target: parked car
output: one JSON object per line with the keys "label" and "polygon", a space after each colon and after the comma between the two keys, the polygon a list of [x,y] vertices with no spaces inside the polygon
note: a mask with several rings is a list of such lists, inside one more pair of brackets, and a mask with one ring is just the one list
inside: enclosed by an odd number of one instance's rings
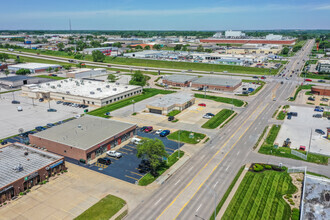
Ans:
{"label": "parked car", "polygon": [[315,129],[315,132],[319,134],[324,135],[325,133],[323,130],[319,129]]}
{"label": "parked car", "polygon": [[313,101],[314,101],[316,100],[312,97],[308,97],[308,100]]}
{"label": "parked car", "polygon": [[17,111],[23,111],[23,110],[22,106],[18,106],[17,109]]}
{"label": "parked car", "polygon": [[34,128],[38,131],[42,131],[47,129],[41,126],[37,126],[37,127]]}
{"label": "parked car", "polygon": [[57,110],[52,108],[48,109],[47,108],[47,112],[57,112]]}
{"label": "parked car", "polygon": [[292,116],[291,114],[288,114],[287,117],[288,120],[291,120]]}
{"label": "parked car", "polygon": [[139,129],[142,131],[144,131],[147,127],[148,126],[144,126]]}
{"label": "parked car", "polygon": [[322,118],[322,115],[320,114],[314,114],[313,117],[318,118]]}
{"label": "parked car", "polygon": [[264,76],[262,76],[261,79],[266,79],[266,77]]}
{"label": "parked car", "polygon": [[49,128],[53,127],[54,126],[56,125],[52,123],[48,123],[46,126]]}
{"label": "parked car", "polygon": [[311,79],[305,79],[305,81],[309,82],[313,82],[312,81]]}
{"label": "parked car", "polygon": [[155,134],[159,135],[163,130],[162,129],[158,129],[155,133]]}
{"label": "parked car", "polygon": [[3,140],[1,143],[1,145],[5,145],[9,143],[8,142],[7,140]]}
{"label": "parked car", "polygon": [[253,76],[252,78],[258,79],[258,76]]}
{"label": "parked car", "polygon": [[160,133],[160,137],[165,137],[170,134],[170,130],[165,130]]}
{"label": "parked car", "polygon": [[98,163],[106,165],[110,165],[111,163],[111,162],[110,158],[105,157],[103,158],[99,158],[97,161]]}
{"label": "parked car", "polygon": [[40,97],[39,102],[43,102],[44,100],[45,99],[41,98]]}
{"label": "parked car", "polygon": [[153,127],[151,126],[149,126],[143,131],[147,132],[151,132],[153,129]]}
{"label": "parked car", "polygon": [[301,145],[299,148],[299,150],[305,151],[306,147]]}
{"label": "parked car", "polygon": [[204,103],[199,103],[198,106],[206,107],[206,104]]}
{"label": "parked car", "polygon": [[326,81],[324,80],[318,80],[318,82],[324,83]]}
{"label": "parked car", "polygon": [[122,154],[119,152],[117,152],[113,150],[109,151],[108,150],[106,154],[109,156],[113,157],[118,158],[122,157]]}
{"label": "parked car", "polygon": [[203,117],[203,118],[207,119],[211,119],[213,116],[205,114]]}
{"label": "parked car", "polygon": [[282,84],[285,82],[281,81],[281,85]]}
{"label": "parked car", "polygon": [[56,104],[62,104],[64,102],[62,101],[57,101]]}
{"label": "parked car", "polygon": [[321,98],[321,102],[322,101],[326,102],[330,100],[327,98]]}
{"label": "parked car", "polygon": [[131,140],[131,144],[132,143],[136,145],[138,145],[142,140],[142,139],[135,137],[134,136]]}
{"label": "parked car", "polygon": [[14,100],[10,103],[15,104],[20,104],[20,101]]}
{"label": "parked car", "polygon": [[168,121],[172,121],[176,119],[175,118],[174,116],[169,116],[168,119]]}

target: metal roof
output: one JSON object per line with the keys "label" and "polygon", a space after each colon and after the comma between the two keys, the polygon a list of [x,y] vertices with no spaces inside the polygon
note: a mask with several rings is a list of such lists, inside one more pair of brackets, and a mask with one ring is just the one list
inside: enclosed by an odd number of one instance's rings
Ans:
{"label": "metal roof", "polygon": [[31,77],[22,75],[18,75],[14,76],[4,77],[0,78],[0,81],[9,81],[13,82],[16,81],[20,81],[33,78],[35,77]]}
{"label": "metal roof", "polygon": [[46,69],[50,67],[55,68],[61,67],[60,65],[54,64],[35,63],[24,63],[20,64],[17,64],[8,66],[8,69],[31,69],[35,70],[40,69]]}
{"label": "metal roof", "polygon": [[108,119],[87,115],[82,117],[48,129],[37,133],[32,136],[34,136],[56,142],[66,145],[84,150],[87,150],[92,147],[110,138],[115,136],[124,131],[136,125],[132,124]]}
{"label": "metal roof", "polygon": [[193,83],[206,85],[224,86],[228,86],[232,87],[237,85],[237,84],[241,83],[241,80],[239,79],[235,79],[219,77],[201,77],[194,81],[193,82]]}
{"label": "metal roof", "polygon": [[[16,143],[0,148],[0,188],[1,188],[36,171],[64,157],[47,152],[23,145],[23,144]],[[19,163],[23,169],[20,171],[14,169],[19,166]],[[26,151],[29,154],[25,155]]]}
{"label": "metal roof", "polygon": [[148,106],[161,107],[169,107],[176,104],[183,104],[187,102],[192,100],[194,98],[193,94],[181,92],[182,93],[175,93],[162,96],[153,101],[148,104]]}
{"label": "metal roof", "polygon": [[185,83],[187,81],[192,81],[198,78],[197,76],[187,75],[167,75],[166,77],[165,75],[163,79],[173,82],[180,83]]}

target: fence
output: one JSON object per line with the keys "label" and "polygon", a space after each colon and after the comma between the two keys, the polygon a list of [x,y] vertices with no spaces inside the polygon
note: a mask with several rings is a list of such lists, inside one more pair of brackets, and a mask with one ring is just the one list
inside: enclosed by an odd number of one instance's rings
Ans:
{"label": "fence", "polygon": [[296,173],[305,172],[306,168],[307,167],[290,167],[292,168],[288,168],[287,172],[290,173]]}
{"label": "fence", "polygon": [[295,150],[291,150],[291,154],[292,154],[301,158],[305,160],[307,160],[307,155],[299,152]]}

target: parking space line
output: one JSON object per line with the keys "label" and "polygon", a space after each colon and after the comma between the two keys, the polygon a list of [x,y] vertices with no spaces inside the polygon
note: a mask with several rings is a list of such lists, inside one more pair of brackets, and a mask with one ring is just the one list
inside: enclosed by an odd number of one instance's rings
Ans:
{"label": "parking space line", "polygon": [[119,151],[117,151],[121,153],[128,154],[127,152]]}
{"label": "parking space line", "polygon": [[130,147],[128,148],[136,149],[136,147],[131,146],[127,145],[124,147]]}
{"label": "parking space line", "polygon": [[131,149],[121,148],[124,150],[130,151],[134,151]]}
{"label": "parking space line", "polygon": [[132,173],[140,176],[144,176],[144,175],[137,173],[136,173],[132,171],[129,171]]}
{"label": "parking space line", "polygon": [[137,181],[138,181],[140,180],[133,177],[125,175],[125,177],[127,177],[133,179]]}
{"label": "parking space line", "polygon": [[175,149],[170,148],[166,147],[164,148],[170,150],[174,151]]}

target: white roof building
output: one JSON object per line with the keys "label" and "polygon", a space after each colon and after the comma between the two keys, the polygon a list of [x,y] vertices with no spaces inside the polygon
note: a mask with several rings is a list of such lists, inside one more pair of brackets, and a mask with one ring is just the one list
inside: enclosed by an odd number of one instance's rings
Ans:
{"label": "white roof building", "polygon": [[42,72],[47,70],[50,67],[54,69],[59,68],[63,68],[60,65],[54,64],[35,63],[34,63],[24,63],[20,64],[12,65],[8,66],[8,69],[16,72],[17,70],[22,69],[29,69],[31,72],[32,73]]}

